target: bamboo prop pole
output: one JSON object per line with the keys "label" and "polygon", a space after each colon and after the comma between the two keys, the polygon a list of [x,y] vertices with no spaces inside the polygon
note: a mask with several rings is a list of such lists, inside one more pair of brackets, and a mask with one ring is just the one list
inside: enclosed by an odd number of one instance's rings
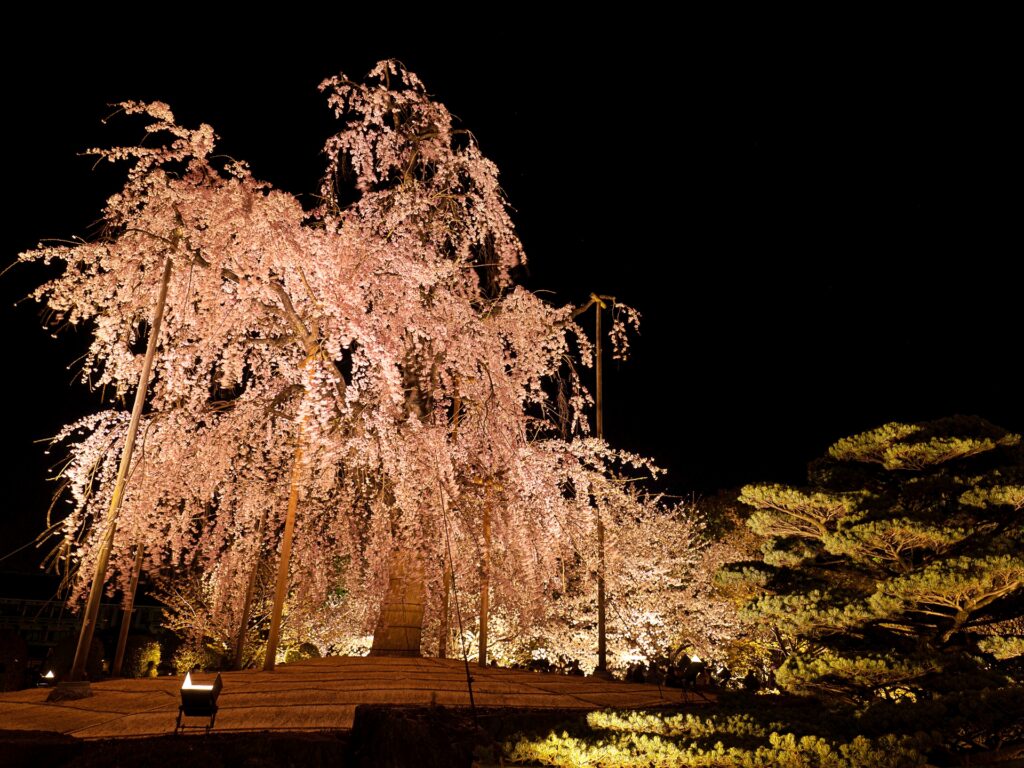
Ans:
{"label": "bamboo prop pole", "polygon": [[484,548],[481,566],[480,605],[479,641],[478,665],[486,668],[487,660],[487,653],[489,610],[490,555],[491,540],[490,517],[490,495],[489,488],[485,490],[485,499],[483,515],[483,532]]}
{"label": "bamboo prop pole", "polygon": [[168,254],[165,261],[161,286],[155,310],[145,357],[117,477],[106,519],[107,529],[102,541],[88,598],[74,661],[68,679],[70,683],[81,682],[85,675],[85,669],[95,630],[107,569],[116,531],[116,524],[124,493],[128,471],[141,417],[162,322],[169,282],[172,270],[172,261]]}
{"label": "bamboo prop pole", "polygon": [[450,597],[452,576],[450,567],[445,561],[443,573],[443,590],[442,607],[441,624],[439,636],[439,644],[438,657],[442,659],[447,658],[447,645],[450,632],[449,620],[450,612]]}
{"label": "bamboo prop pole", "polygon": [[[604,522],[601,518],[601,510],[597,510],[597,668],[600,673],[607,669],[608,651],[607,639],[605,635],[604,600]],[[597,318],[597,327],[594,337],[594,345],[597,349],[597,438],[601,439],[604,435],[604,379],[601,364],[601,325],[601,312],[605,303],[598,298],[594,313]]]}
{"label": "bamboo prop pole", "polygon": [[[263,667],[264,671],[273,672],[276,664],[276,654],[279,643],[283,608],[287,592],[291,553],[294,531],[297,506],[299,473],[301,469],[302,447],[302,422],[300,421],[296,437],[296,446],[291,474],[289,500],[278,568],[267,648]],[[306,344],[307,356],[303,364],[304,370],[317,355],[319,351]]]}
{"label": "bamboo prop pole", "polygon": [[126,647],[127,639],[134,609],[134,600],[136,593],[142,565],[144,550],[142,543],[137,543],[132,574],[128,591],[124,598],[122,619],[115,656],[111,670],[111,677],[117,677],[121,676]]}
{"label": "bamboo prop pole", "polygon": [[248,624],[251,617],[251,606],[254,595],[259,566],[259,559],[257,558],[252,567],[248,580],[243,608],[234,645],[232,664],[233,669],[239,672],[243,667],[243,661]]}
{"label": "bamboo prop pole", "polygon": [[[259,553],[255,558],[249,575],[239,627],[236,637],[233,652],[232,666],[236,671],[242,669],[245,642],[258,575],[260,562]],[[256,531],[256,540],[260,539],[265,523],[267,514],[265,510]]]}
{"label": "bamboo prop pole", "polygon": [[603,376],[602,311],[606,306],[599,298],[595,296],[595,317],[596,321],[595,338],[596,368],[596,436],[603,439]]}
{"label": "bamboo prop pole", "polygon": [[[473,688],[473,678],[471,674],[468,658],[468,652],[462,618],[461,605],[458,592],[455,569],[451,551],[450,530],[447,507],[444,498],[445,492],[438,472],[439,503],[441,507],[446,551],[452,582],[452,592],[455,603],[455,609],[459,632],[459,642],[461,647],[463,659],[471,710],[475,726],[477,722],[477,718]],[[435,468],[439,465],[435,455]]]}
{"label": "bamboo prop pole", "polygon": [[[443,659],[447,657],[447,649],[449,637],[451,633],[450,621],[451,601],[451,590],[453,579],[453,573],[450,565],[446,560],[443,567],[443,593],[441,623],[438,656]],[[462,404],[457,389],[453,399],[452,432],[451,438],[453,443],[457,443],[461,408]]]}
{"label": "bamboo prop pole", "polygon": [[[607,651],[606,640],[606,614],[604,525],[599,509],[597,515],[598,573],[597,577],[598,605],[598,657],[597,672],[606,672]],[[595,332],[596,362],[596,437],[603,439],[603,393],[602,310],[607,306],[602,299],[606,297],[591,296],[595,304],[596,327]]]}
{"label": "bamboo prop pole", "polygon": [[283,608],[287,591],[290,566],[290,558],[294,533],[298,492],[298,475],[300,471],[302,452],[301,442],[302,432],[300,424],[291,475],[289,500],[278,568],[271,622],[266,653],[264,660],[263,671],[273,672],[276,664],[276,654],[280,638],[280,632]]}

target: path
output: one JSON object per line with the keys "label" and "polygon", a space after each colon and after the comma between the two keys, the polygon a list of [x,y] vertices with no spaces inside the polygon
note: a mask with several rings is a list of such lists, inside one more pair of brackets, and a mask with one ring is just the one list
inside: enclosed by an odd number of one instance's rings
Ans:
{"label": "path", "polygon": [[[274,673],[256,671],[224,672],[216,732],[343,730],[351,728],[357,704],[424,706],[433,703],[450,707],[469,707],[463,662],[428,658],[334,657],[279,665]],[[0,729],[51,731],[82,738],[141,737],[173,733],[182,678],[108,680],[93,685],[94,696],[88,699],[46,703],[47,688],[0,694]],[[546,708],[557,709],[643,708],[678,704],[686,698],[693,703],[707,702],[713,697],[654,686],[573,676],[471,666],[476,707]],[[213,674],[195,674],[195,684],[212,683]]]}

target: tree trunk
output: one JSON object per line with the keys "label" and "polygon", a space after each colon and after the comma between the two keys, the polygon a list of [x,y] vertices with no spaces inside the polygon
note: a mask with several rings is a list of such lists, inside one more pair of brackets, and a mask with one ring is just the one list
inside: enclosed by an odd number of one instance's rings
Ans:
{"label": "tree trunk", "polygon": [[398,550],[392,553],[388,588],[376,627],[370,656],[419,657],[421,643],[425,588],[422,566],[415,554],[407,550]]}

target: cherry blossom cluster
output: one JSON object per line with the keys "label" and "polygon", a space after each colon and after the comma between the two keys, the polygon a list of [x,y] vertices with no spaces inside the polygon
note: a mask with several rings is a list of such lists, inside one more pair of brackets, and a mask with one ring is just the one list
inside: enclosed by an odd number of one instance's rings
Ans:
{"label": "cherry blossom cluster", "polygon": [[[436,648],[443,572],[453,569],[467,616],[473,612],[484,557],[488,557],[495,614],[521,628],[553,627],[553,616],[570,603],[562,583],[569,569],[582,605],[592,603],[598,514],[608,527],[608,582],[623,637],[638,645],[663,643],[678,615],[661,611],[666,593],[685,594],[702,554],[697,521],[624,490],[618,473],[657,471],[650,463],[587,435],[590,398],[577,369],[590,364],[592,348],[568,307],[554,307],[513,282],[511,271],[524,260],[493,165],[444,107],[430,99],[418,77],[387,60],[359,83],[340,75],[321,84],[341,127],[326,143],[327,166],[318,207],[306,211],[296,197],[253,178],[246,164],[218,157],[212,128],[184,129],[165,104],[125,103],[124,112],[144,120],[148,140],[139,146],[92,150],[99,158],[128,164],[126,185],[106,203],[103,234],[95,240],[49,245],[21,254],[21,260],[63,264],[61,273],[34,291],[56,322],[86,327],[92,335],[80,378],[119,401],[138,386],[144,343],[166,262],[172,264],[166,309],[115,543],[111,589],[125,585],[137,543],[144,545],[144,574],[196,615],[209,633],[224,637],[243,612],[244,584],[260,562],[275,561],[293,477],[300,491],[285,634],[335,649],[366,645],[396,552],[419,562],[428,588],[427,645]],[[63,519],[57,554],[80,598],[89,580],[128,419],[113,407],[74,423],[57,436],[70,452],[61,472],[73,510]],[[618,304],[611,334],[616,355],[627,349],[626,326],[637,326],[637,313]],[[582,619],[562,616],[563,627],[581,626]]]}

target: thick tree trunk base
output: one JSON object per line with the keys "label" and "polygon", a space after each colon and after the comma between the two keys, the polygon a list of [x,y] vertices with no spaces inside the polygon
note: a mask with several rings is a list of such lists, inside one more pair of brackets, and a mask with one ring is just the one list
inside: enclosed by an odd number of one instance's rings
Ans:
{"label": "thick tree trunk base", "polygon": [[425,591],[422,568],[410,552],[400,551],[392,555],[388,588],[375,631],[370,656],[420,657]]}

